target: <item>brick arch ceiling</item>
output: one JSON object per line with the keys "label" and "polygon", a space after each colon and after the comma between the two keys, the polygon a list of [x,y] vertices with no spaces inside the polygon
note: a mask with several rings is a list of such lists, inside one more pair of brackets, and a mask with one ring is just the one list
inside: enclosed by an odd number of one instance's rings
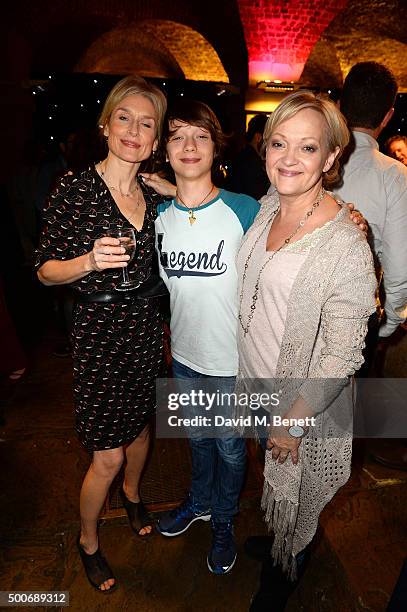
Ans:
{"label": "brick arch ceiling", "polygon": [[354,41],[348,37],[337,40],[335,44],[344,79],[351,68],[355,63],[373,60],[383,64],[393,72],[399,84],[399,89],[405,91],[407,88],[407,49],[406,45],[390,38],[364,34],[360,32],[358,39],[360,47],[355,49]]}
{"label": "brick arch ceiling", "polygon": [[161,41],[177,61],[184,73],[186,79],[206,81],[210,81],[229,82],[229,78],[216,51],[208,41],[198,32],[190,27],[173,21],[152,19],[143,21],[142,26],[144,30],[154,36]]}
{"label": "brick arch ceiling", "polygon": [[159,77],[182,78],[184,74],[181,68],[172,55],[155,37],[149,35],[136,24],[129,27],[114,29],[99,36],[86,50],[74,68],[74,72],[92,73],[123,74],[137,73],[147,77]]}
{"label": "brick arch ceiling", "polygon": [[342,79],[346,76],[352,65],[362,61],[376,61],[382,63],[394,73],[399,85],[399,91],[407,92],[407,3],[403,0],[349,0],[347,7],[335,17],[323,34],[322,40],[334,46],[341,67]]}
{"label": "brick arch ceiling", "polygon": [[298,81],[313,47],[335,15],[345,7],[348,0],[237,0],[245,36],[249,59],[249,79],[252,84],[262,80]]}
{"label": "brick arch ceiling", "polygon": [[[13,54],[12,61],[6,51],[0,58],[7,66],[2,73],[39,73],[45,71],[69,72],[90,47],[93,39],[99,39],[104,33],[148,20],[171,20],[201,32],[218,53],[231,81],[244,88],[246,84],[247,57],[246,46],[251,55],[266,48],[269,54],[295,51],[302,35],[308,48],[312,49],[315,33],[319,40],[309,55],[303,75],[309,85],[324,86],[328,83],[340,84],[350,65],[363,58],[382,62],[393,69],[402,90],[407,91],[407,0],[349,0],[343,10],[331,14],[332,20],[325,30],[321,29],[321,12],[329,15],[331,0],[252,0],[178,0],[172,3],[165,0],[90,0],[81,3],[77,0],[15,0],[5,4],[4,30],[13,23],[19,37],[25,40],[19,48],[15,39],[9,46]],[[149,45],[145,39],[137,57],[144,57],[147,70],[147,58],[151,70],[160,68],[160,74],[183,74],[180,63],[162,43]],[[120,59],[120,50],[115,50],[115,61]],[[2,36],[3,45],[8,42],[7,36]],[[293,65],[300,63],[294,56]],[[338,62],[342,73],[338,75]],[[146,59],[146,49],[151,50]]]}
{"label": "brick arch ceiling", "polygon": [[335,45],[331,42],[325,39],[320,39],[313,48],[304,68],[300,81],[302,86],[307,87],[313,87],[317,86],[324,87],[341,88],[343,79],[341,64]]}
{"label": "brick arch ceiling", "polygon": [[138,22],[125,28],[118,28],[102,35],[87,49],[75,67],[75,71],[123,74],[134,72],[147,76],[179,78],[183,77],[193,80],[229,82],[229,78],[215,50],[201,34],[186,25],[166,20],[151,19]]}

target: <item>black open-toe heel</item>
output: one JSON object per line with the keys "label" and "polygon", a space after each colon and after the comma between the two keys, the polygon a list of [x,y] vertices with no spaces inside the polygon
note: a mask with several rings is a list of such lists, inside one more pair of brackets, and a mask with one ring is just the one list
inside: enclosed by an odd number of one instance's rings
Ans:
{"label": "black open-toe heel", "polygon": [[[138,537],[145,538],[150,537],[153,532],[153,522],[141,499],[139,502],[133,502],[129,500],[121,488],[120,494],[124,507],[127,513],[130,525],[132,530]],[[150,533],[140,534],[140,530],[147,527],[151,527]]]}
{"label": "black open-toe heel", "polygon": [[94,554],[87,554],[80,543],[80,533],[77,538],[77,545],[87,578],[90,584],[99,592],[105,594],[109,593],[116,588],[116,583],[108,589],[102,590],[100,587],[104,582],[110,579],[115,579],[113,573],[106,560],[102,555],[99,549],[99,547]]}

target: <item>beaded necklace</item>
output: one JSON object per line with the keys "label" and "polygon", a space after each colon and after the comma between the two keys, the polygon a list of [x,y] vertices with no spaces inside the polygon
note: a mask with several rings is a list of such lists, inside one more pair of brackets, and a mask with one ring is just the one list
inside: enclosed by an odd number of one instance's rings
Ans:
{"label": "beaded necklace", "polygon": [[246,280],[250,260],[259,241],[271,224],[280,210],[280,205],[276,210],[263,229],[255,241],[251,249],[244,265],[240,295],[239,312],[238,317],[240,325],[244,333],[244,337],[247,335],[255,312],[260,284],[260,280],[262,272],[275,256],[279,252],[284,248],[304,225],[308,218],[311,217],[315,210],[319,205],[325,195],[325,191],[322,187],[317,199],[313,204],[310,210],[308,210],[295,229],[284,241],[279,248],[272,252],[260,269],[256,280],[254,293],[252,297],[252,302],[246,324],[243,323],[242,309],[242,305],[244,293],[244,287]]}

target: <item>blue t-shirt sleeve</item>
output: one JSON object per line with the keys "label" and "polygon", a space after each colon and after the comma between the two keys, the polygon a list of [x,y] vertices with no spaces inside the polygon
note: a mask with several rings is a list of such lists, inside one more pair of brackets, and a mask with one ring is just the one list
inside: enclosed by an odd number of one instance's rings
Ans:
{"label": "blue t-shirt sleeve", "polygon": [[244,231],[245,234],[251,226],[260,208],[259,202],[250,196],[243,194],[238,194],[224,190],[221,195],[225,204],[231,208],[238,218]]}
{"label": "blue t-shirt sleeve", "polygon": [[162,202],[161,201],[158,205],[157,203],[157,216],[158,216],[166,210],[172,204],[172,200],[166,200]]}

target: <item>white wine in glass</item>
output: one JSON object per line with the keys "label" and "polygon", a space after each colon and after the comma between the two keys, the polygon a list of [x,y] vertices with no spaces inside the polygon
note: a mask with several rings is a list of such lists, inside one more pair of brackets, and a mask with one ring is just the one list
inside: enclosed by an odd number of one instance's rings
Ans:
{"label": "white wine in glass", "polygon": [[125,250],[125,254],[129,256],[129,259],[126,266],[122,268],[123,279],[122,283],[115,287],[117,291],[126,291],[138,287],[140,283],[129,280],[128,266],[135,256],[136,246],[136,239],[134,229],[126,227],[122,228],[115,228],[115,230],[109,232],[109,236],[116,238],[120,241],[120,246],[124,247]]}

